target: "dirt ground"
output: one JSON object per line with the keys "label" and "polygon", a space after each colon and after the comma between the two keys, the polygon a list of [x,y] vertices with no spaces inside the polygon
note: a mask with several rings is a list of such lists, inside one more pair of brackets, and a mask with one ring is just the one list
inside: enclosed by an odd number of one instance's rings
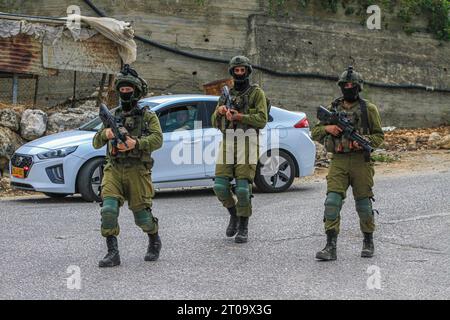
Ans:
{"label": "dirt ground", "polygon": [[[438,172],[450,170],[450,150],[419,150],[417,151],[412,151],[396,152],[395,156],[400,158],[398,160],[389,163],[383,162],[375,162],[375,168],[376,176],[386,176],[405,175],[420,172],[425,174],[429,172]],[[326,176],[329,168],[320,167],[316,167],[315,174],[312,176],[304,178],[303,181],[313,181],[318,182]]]}
{"label": "dirt ground", "polygon": [[0,178],[0,198],[19,197],[31,195],[42,195],[44,194],[38,192],[26,191],[11,189],[10,185],[9,184],[9,177],[2,177],[4,178]]}

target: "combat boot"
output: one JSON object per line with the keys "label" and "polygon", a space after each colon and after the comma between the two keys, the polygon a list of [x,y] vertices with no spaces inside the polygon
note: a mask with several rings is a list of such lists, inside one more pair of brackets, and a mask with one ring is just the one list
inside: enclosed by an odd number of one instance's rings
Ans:
{"label": "combat boot", "polygon": [[235,242],[238,243],[246,243],[248,239],[248,222],[249,218],[247,217],[238,217],[239,220],[238,233],[235,238]]}
{"label": "combat boot", "polygon": [[364,233],[363,247],[361,253],[361,257],[365,257],[368,258],[373,257],[374,253],[373,233]]}
{"label": "combat boot", "polygon": [[234,206],[230,208],[228,208],[228,210],[230,214],[230,218],[229,223],[226,230],[226,235],[227,237],[231,237],[235,236],[238,230],[238,224],[239,220],[236,213],[236,207]]}
{"label": "combat boot", "polygon": [[337,235],[335,230],[329,230],[326,232],[327,236],[327,243],[324,249],[316,253],[316,259],[327,261],[335,260],[337,259],[336,248],[337,239]]}
{"label": "combat boot", "polygon": [[149,243],[148,247],[147,252],[144,259],[146,261],[156,261],[159,257],[160,252],[162,245],[162,243],[158,233],[154,233],[156,234],[148,234],[149,239]]}
{"label": "combat boot", "polygon": [[108,236],[107,235],[106,240],[108,251],[106,255],[103,259],[99,261],[99,267],[113,267],[121,264],[118,247],[118,242],[116,236]]}

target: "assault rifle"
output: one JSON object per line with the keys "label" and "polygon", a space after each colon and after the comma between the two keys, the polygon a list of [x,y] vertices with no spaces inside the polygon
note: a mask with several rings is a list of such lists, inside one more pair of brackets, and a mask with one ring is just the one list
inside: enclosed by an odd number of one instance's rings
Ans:
{"label": "assault rifle", "polygon": [[323,123],[327,125],[336,125],[343,130],[341,134],[344,138],[355,141],[361,146],[364,151],[370,155],[374,150],[370,144],[370,142],[357,132],[351,123],[348,119],[345,112],[334,112],[330,111],[321,105],[317,110],[317,118]]}
{"label": "assault rifle", "polygon": [[226,106],[228,110],[233,109],[233,107],[231,98],[228,86],[225,85],[222,89],[222,94],[225,100],[224,103],[225,107]]}
{"label": "assault rifle", "polygon": [[117,153],[117,144],[122,143],[128,148],[126,141],[126,139],[128,132],[119,120],[113,115],[111,113],[108,109],[105,104],[101,103],[100,106],[99,116],[102,121],[105,128],[111,128],[114,134],[114,138],[112,142],[113,149],[112,152],[113,155]]}

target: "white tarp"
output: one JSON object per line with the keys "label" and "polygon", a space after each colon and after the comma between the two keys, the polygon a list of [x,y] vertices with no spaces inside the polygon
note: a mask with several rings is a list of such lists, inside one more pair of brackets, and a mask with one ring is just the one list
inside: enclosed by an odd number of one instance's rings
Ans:
{"label": "white tarp", "polygon": [[73,21],[78,19],[87,24],[107,38],[118,44],[118,52],[124,63],[125,64],[130,64],[136,60],[137,48],[135,41],[133,40],[134,32],[129,22],[121,21],[112,18],[102,17],[103,18],[81,16],[77,15],[70,15],[66,18]]}

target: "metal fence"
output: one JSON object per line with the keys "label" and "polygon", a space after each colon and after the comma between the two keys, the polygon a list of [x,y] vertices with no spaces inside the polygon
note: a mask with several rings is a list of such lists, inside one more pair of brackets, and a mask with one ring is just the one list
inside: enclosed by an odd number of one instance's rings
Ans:
{"label": "metal fence", "polygon": [[0,103],[9,104],[17,104],[38,107],[50,107],[63,104],[70,104],[75,101],[80,100],[84,100],[97,97],[100,89],[107,90],[108,83],[111,79],[99,73],[80,72],[60,70],[56,76],[16,75],[4,73],[0,73]]}

